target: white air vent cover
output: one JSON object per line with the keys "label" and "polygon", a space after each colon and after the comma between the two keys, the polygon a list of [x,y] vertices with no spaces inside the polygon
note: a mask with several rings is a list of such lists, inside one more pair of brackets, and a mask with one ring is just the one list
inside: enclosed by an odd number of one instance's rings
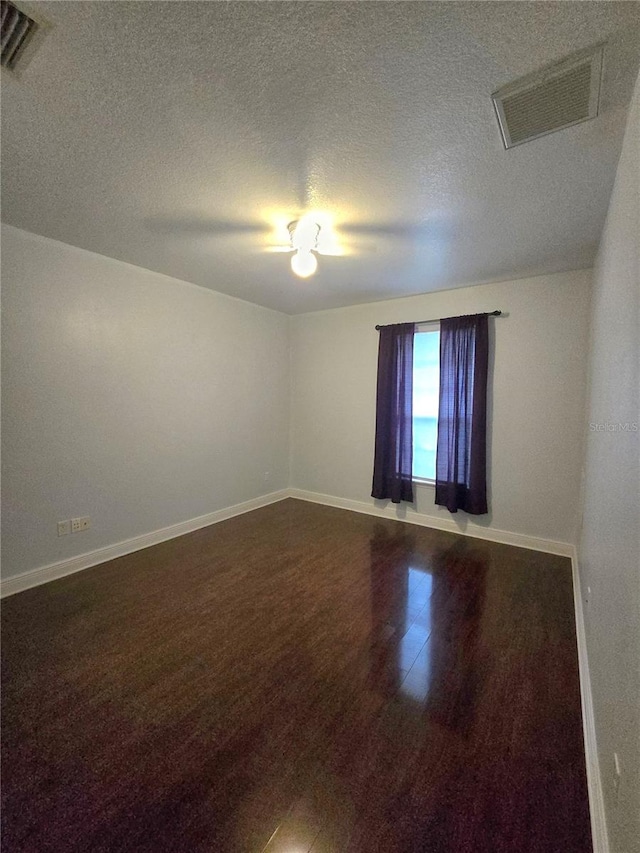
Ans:
{"label": "white air vent cover", "polygon": [[582,52],[506,86],[492,95],[505,147],[509,148],[596,117],[598,113],[603,44]]}
{"label": "white air vent cover", "polygon": [[15,71],[23,68],[33,52],[37,43],[47,27],[42,25],[41,21],[37,21],[8,0],[1,0],[1,66]]}

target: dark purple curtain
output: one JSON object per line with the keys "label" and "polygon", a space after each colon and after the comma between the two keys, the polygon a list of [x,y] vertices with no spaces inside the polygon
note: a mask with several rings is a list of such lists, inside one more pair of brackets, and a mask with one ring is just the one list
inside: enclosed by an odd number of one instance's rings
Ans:
{"label": "dark purple curtain", "polygon": [[440,326],[440,384],[436,471],[435,503],[446,507],[452,513],[462,510],[471,514],[487,514],[486,481],[486,403],[488,360],[488,316],[481,314],[442,319]]}
{"label": "dark purple curtain", "polygon": [[412,407],[413,385],[413,347],[415,324],[406,323],[381,327],[379,334],[375,452],[372,497],[379,499],[390,499],[394,504],[403,501],[413,502],[412,473],[413,451]]}

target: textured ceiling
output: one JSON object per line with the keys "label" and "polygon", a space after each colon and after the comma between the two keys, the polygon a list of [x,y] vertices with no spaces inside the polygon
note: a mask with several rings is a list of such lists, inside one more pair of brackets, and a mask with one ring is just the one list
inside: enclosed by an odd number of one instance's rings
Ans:
{"label": "textured ceiling", "polygon": [[[606,212],[640,51],[640,4],[620,2],[320,2],[43,2],[29,5],[54,25],[39,52],[18,80],[2,69],[3,219],[13,225],[270,307],[293,313],[453,287],[465,284],[584,267],[592,263]],[[607,40],[600,117],[504,152],[490,97],[497,88],[583,47]],[[349,255],[321,258],[317,275],[303,281],[291,274],[288,255],[263,251],[273,240],[268,223],[276,216],[289,220],[309,209],[331,213]]]}

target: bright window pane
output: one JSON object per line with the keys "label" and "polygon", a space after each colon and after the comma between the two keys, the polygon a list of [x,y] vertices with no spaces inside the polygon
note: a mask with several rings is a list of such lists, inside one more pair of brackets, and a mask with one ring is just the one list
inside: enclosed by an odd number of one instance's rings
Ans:
{"label": "bright window pane", "polygon": [[439,392],[439,331],[417,332],[414,338],[413,387],[413,477],[435,480],[435,470]]}

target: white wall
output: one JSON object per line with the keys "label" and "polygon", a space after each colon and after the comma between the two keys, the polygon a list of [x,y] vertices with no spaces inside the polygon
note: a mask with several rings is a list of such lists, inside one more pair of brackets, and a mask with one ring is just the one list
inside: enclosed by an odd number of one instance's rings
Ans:
{"label": "white wall", "polygon": [[[2,227],[3,338],[3,577],[10,576],[223,508],[288,486],[289,379],[288,318],[284,315],[95,254],[8,227]],[[91,530],[57,538],[57,520],[88,515],[93,521]]]}
{"label": "white wall", "polygon": [[[417,513],[438,519],[452,518],[463,527],[489,528],[562,542],[575,542],[584,419],[584,376],[590,273],[583,271],[480,286],[288,318],[284,315],[6,226],[3,230],[4,325],[3,330],[3,577],[8,577],[208,513],[287,486],[291,461],[291,486],[314,492],[370,503],[374,431],[377,342],[376,324],[501,308],[509,315],[490,321],[496,336],[489,454],[491,515],[484,517],[453,516],[433,504],[433,486],[417,485]],[[57,538],[56,521],[84,514],[92,517],[91,531]],[[289,328],[290,324],[292,389],[289,396]]]}
{"label": "white wall", "polygon": [[[575,542],[582,453],[590,271],[580,271],[479,286],[292,317],[292,485],[300,489],[375,504],[370,496],[375,426],[375,397],[378,335],[373,326],[499,309],[510,315],[489,321],[495,332],[489,455],[491,512],[487,517],[454,516],[434,505],[434,486],[417,485],[416,508],[419,514],[440,518],[452,518],[463,527],[485,527],[568,543]],[[403,505],[400,514],[412,512]]]}
{"label": "white wall", "polygon": [[[578,551],[583,595],[591,587],[590,605],[585,606],[586,633],[600,763],[611,849],[616,853],[640,852],[640,432],[592,431],[586,426],[587,439],[585,469],[583,527]],[[586,424],[640,424],[640,78],[629,113],[626,135],[594,273],[593,311],[589,365],[590,393]],[[622,763],[622,778],[617,804],[613,781],[613,753],[617,751]]]}

